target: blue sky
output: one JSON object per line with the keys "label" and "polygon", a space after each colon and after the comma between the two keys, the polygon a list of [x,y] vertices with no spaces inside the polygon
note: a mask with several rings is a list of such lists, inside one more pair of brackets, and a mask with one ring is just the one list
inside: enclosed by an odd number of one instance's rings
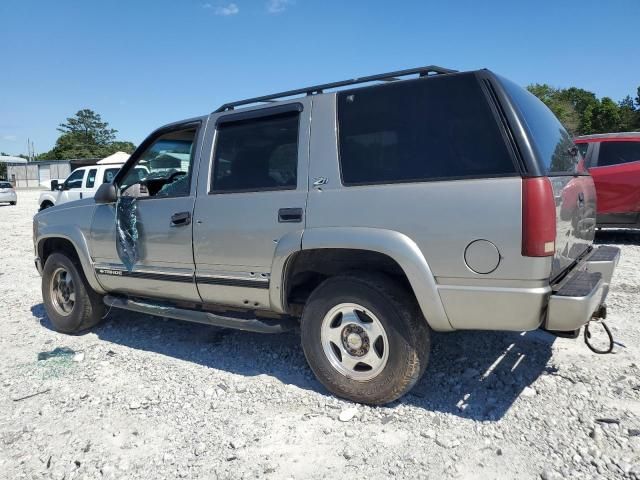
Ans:
{"label": "blue sky", "polygon": [[635,91],[640,82],[637,27],[640,16],[639,0],[436,1],[342,0],[132,0],[0,0],[0,151],[16,154],[25,152],[27,137],[34,141],[37,153],[50,149],[58,135],[56,126],[81,108],[93,108],[119,132],[118,138],[139,143],[150,131],[164,123],[210,112],[226,101],[351,77],[430,64],[459,69],[489,68],[524,85],[535,82],[564,86],[578,86],[618,100]]}

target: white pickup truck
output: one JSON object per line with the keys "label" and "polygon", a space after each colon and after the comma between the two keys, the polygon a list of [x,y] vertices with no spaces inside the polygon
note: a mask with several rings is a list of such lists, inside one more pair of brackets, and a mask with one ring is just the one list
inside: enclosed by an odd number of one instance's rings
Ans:
{"label": "white pickup truck", "polygon": [[80,199],[93,197],[95,193],[102,183],[110,183],[123,164],[106,164],[83,167],[74,170],[64,182],[59,183],[53,179],[51,186],[51,191],[47,191],[42,193],[39,198],[38,203],[41,210],[63,203]]}

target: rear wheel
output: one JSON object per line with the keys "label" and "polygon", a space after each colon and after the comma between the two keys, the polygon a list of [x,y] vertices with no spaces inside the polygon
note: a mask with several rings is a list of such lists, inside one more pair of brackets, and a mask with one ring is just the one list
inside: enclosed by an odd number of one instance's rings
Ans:
{"label": "rear wheel", "polygon": [[14,201],[10,202],[10,205],[15,206],[17,203],[17,201]]}
{"label": "rear wheel", "polygon": [[98,323],[104,315],[104,304],[101,296],[94,292],[88,284],[79,265],[66,255],[62,253],[53,253],[47,259],[43,270],[42,281],[42,293],[46,312],[56,331],[67,333],[75,333],[90,328]]}
{"label": "rear wheel", "polygon": [[302,344],[308,363],[320,382],[335,395],[359,402],[369,404],[383,404],[393,401],[408,392],[421,376],[427,365],[430,343],[429,329],[414,299],[403,288],[386,276],[363,273],[333,277],[321,284],[312,294],[305,307],[301,323]]}

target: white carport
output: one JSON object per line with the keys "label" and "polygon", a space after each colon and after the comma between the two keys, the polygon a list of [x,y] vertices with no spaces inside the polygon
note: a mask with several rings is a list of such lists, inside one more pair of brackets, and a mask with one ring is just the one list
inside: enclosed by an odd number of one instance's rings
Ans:
{"label": "white carport", "polygon": [[130,155],[122,151],[118,151],[111,155],[106,157],[96,163],[99,165],[120,164],[123,164],[129,159]]}

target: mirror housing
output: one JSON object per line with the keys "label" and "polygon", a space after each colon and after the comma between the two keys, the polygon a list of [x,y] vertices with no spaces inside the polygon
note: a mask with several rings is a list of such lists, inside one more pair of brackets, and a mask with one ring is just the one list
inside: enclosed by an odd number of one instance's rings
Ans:
{"label": "mirror housing", "polygon": [[103,183],[98,189],[95,194],[94,199],[97,204],[106,204],[115,203],[117,199],[117,194],[115,185],[111,183]]}
{"label": "mirror housing", "polygon": [[59,189],[59,184],[58,180],[54,180],[56,179],[52,180],[51,179],[51,183],[50,187],[51,191],[55,191]]}

